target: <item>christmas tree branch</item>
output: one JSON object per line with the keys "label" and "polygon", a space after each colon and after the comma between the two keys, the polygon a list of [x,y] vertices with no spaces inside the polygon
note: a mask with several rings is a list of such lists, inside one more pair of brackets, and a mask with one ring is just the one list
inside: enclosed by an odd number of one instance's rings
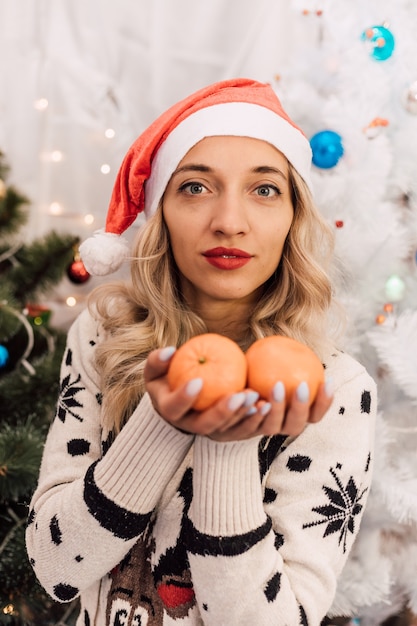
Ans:
{"label": "christmas tree branch", "polygon": [[59,235],[54,231],[34,241],[29,245],[22,246],[14,257],[19,262],[8,271],[8,279],[15,287],[15,296],[23,305],[34,298],[36,294],[44,293],[60,281],[68,265],[74,257],[74,248],[79,243],[79,238],[69,235]]}
{"label": "christmas tree branch", "polygon": [[3,234],[13,234],[18,228],[26,223],[27,219],[27,214],[23,206],[29,203],[27,198],[21,194],[13,187],[8,186],[4,196],[0,198],[0,229]]}
{"label": "christmas tree branch", "polygon": [[4,538],[0,546],[0,556],[4,551],[7,545],[17,530],[26,523],[28,517],[19,518],[12,509],[8,506],[7,512],[10,517],[15,523],[15,524],[9,531]]}

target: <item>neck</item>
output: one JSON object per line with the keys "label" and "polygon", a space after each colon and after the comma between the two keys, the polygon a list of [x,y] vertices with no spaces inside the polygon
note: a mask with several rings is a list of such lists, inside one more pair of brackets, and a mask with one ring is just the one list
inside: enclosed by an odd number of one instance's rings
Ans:
{"label": "neck", "polygon": [[240,301],[234,302],[217,302],[209,307],[199,308],[193,308],[196,312],[203,320],[207,326],[208,332],[221,334],[239,343],[247,338],[247,332],[248,324],[253,308],[253,303],[250,304]]}

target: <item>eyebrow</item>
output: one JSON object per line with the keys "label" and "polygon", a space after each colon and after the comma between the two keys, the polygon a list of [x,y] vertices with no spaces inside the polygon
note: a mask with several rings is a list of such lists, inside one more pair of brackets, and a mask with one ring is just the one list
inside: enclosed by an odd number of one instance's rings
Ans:
{"label": "eyebrow", "polygon": [[260,166],[252,169],[254,170],[251,170],[255,173],[262,173],[267,174],[271,173],[272,174],[276,174],[280,176],[286,181],[287,181],[287,176],[279,169],[271,166],[263,165],[265,166]]}
{"label": "eyebrow", "polygon": [[214,171],[210,167],[200,164],[188,164],[179,167],[173,172],[172,176],[174,176],[183,172],[191,171],[204,172],[210,172]]}
{"label": "eyebrow", "polygon": [[[186,164],[179,167],[173,172],[172,177],[183,172],[205,172],[209,173],[215,171],[211,167],[201,164]],[[270,166],[266,165],[262,165],[251,169],[251,172],[257,174],[276,174],[283,178],[287,182],[287,177],[280,169]]]}

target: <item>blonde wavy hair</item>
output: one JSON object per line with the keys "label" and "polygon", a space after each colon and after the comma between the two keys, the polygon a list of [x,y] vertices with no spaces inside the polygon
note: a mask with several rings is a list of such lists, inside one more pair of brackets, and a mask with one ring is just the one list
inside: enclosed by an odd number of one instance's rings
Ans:
{"label": "blonde wavy hair", "polygon": [[[193,336],[208,331],[203,320],[188,307],[182,296],[179,286],[178,271],[170,248],[169,235],[163,216],[163,198],[158,210],[140,229],[132,248],[131,280],[108,283],[97,287],[90,296],[90,308],[98,315],[106,333],[106,340],[98,344],[96,364],[101,376],[103,399],[103,424],[110,430],[118,432],[135,408],[145,391],[143,372],[147,355],[154,349],[170,345],[180,345]],[[265,284],[263,296],[255,306],[248,322],[246,336],[241,339],[241,347],[245,350],[256,339],[275,334],[290,336],[309,346],[322,358],[335,345],[331,328],[339,326],[340,314],[333,312],[333,296],[330,275],[334,255],[333,231],[314,205],[309,189],[294,168],[289,165],[294,217],[287,237],[279,266]]]}

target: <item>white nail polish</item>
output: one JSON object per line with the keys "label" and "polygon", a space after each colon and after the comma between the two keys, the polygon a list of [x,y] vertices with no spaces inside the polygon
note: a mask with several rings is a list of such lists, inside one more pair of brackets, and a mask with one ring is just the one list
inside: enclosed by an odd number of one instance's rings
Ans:
{"label": "white nail polish", "polygon": [[280,381],[278,381],[274,386],[272,392],[273,398],[275,402],[283,402],[285,398],[285,389],[284,384]]}
{"label": "white nail polish", "polygon": [[326,380],[324,388],[325,393],[329,398],[333,397],[334,393],[334,384],[333,377],[332,379],[331,377]]}
{"label": "white nail polish", "polygon": [[190,381],[187,385],[185,390],[187,395],[190,396],[194,396],[198,394],[201,390],[203,386],[203,380],[200,378],[195,378]]}
{"label": "white nail polish", "polygon": [[306,403],[309,401],[310,395],[310,391],[307,382],[303,381],[299,385],[296,391],[297,398],[299,402]]}
{"label": "white nail polish", "polygon": [[162,348],[159,353],[159,359],[164,362],[168,361],[173,355],[176,350],[175,346],[168,346],[163,348]]}
{"label": "white nail polish", "polygon": [[244,392],[240,392],[235,394],[229,399],[228,406],[229,410],[234,411],[235,411],[242,407],[245,401],[246,395]]}
{"label": "white nail polish", "polygon": [[257,401],[259,397],[259,393],[254,391],[250,391],[248,392],[247,392],[244,404],[244,406],[248,406],[248,407],[252,405]]}
{"label": "white nail polish", "polygon": [[257,413],[257,408],[253,406],[246,411],[245,416],[246,417],[252,416],[253,415]]}
{"label": "white nail polish", "polygon": [[260,408],[260,412],[262,416],[264,416],[268,414],[271,409],[271,403],[267,402]]}

